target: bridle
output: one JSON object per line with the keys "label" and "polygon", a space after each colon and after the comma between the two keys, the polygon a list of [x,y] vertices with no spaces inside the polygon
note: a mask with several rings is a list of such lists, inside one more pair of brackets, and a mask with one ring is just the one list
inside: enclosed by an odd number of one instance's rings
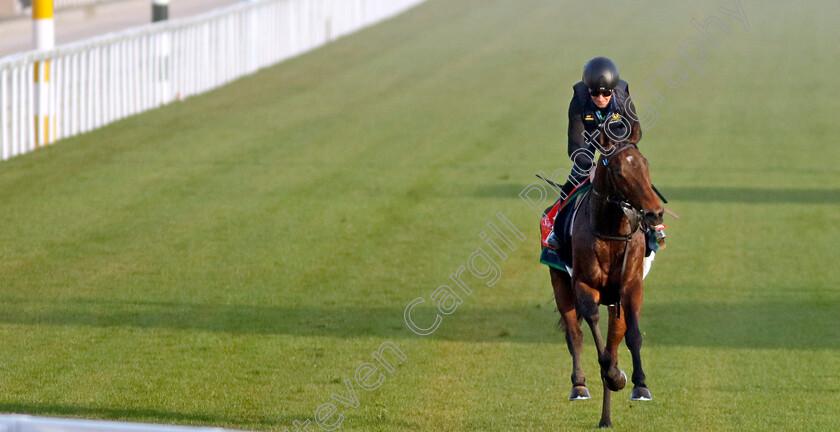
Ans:
{"label": "bridle", "polygon": [[595,231],[595,235],[602,240],[617,241],[625,241],[629,242],[637,230],[647,225],[643,216],[643,210],[637,209],[625,200],[618,200],[610,198],[609,195],[605,195],[593,189],[592,192],[595,196],[601,197],[608,203],[618,206],[623,212],[628,219],[631,227],[631,232],[626,235],[608,235]]}
{"label": "bridle", "polygon": [[[628,219],[632,231],[626,235],[608,235],[595,231],[595,235],[600,239],[612,241],[622,241],[629,242],[634,234],[641,228],[648,228],[644,218],[644,211],[635,207],[627,200],[622,197],[615,198],[609,193],[605,193],[598,192],[593,186],[592,193],[606,202],[619,207]],[[604,157],[603,162],[606,168],[610,182],[614,185],[614,177],[612,167],[608,165],[609,159],[630,148],[637,148],[635,144],[627,143],[615,151],[608,157]]]}
{"label": "bridle", "polygon": [[[621,275],[620,280],[623,280],[625,272],[629,245],[635,233],[643,227],[647,229],[647,224],[644,218],[644,213],[642,209],[637,209],[623,197],[614,197],[609,193],[605,193],[598,192],[593,186],[592,191],[593,195],[612,205],[618,206],[627,218],[630,225],[630,233],[625,235],[609,235],[601,233],[595,228],[598,224],[592,223],[595,236],[601,240],[610,241],[621,241],[625,242],[622,262]],[[614,177],[612,169],[609,165],[609,158],[616,157],[618,154],[631,147],[636,148],[636,144],[627,143],[616,150],[608,157],[603,157],[603,162],[606,167],[609,180],[612,185],[610,189],[615,190],[614,183]]]}

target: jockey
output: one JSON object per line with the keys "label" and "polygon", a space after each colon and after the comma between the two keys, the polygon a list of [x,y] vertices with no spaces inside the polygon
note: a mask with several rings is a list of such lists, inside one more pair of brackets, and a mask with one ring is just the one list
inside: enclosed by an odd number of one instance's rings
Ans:
{"label": "jockey", "polygon": [[[629,137],[629,127],[638,120],[633,102],[630,96],[628,83],[620,79],[617,67],[611,60],[605,57],[597,57],[587,62],[583,69],[582,80],[573,86],[574,94],[569,105],[568,153],[573,165],[569,178],[561,189],[561,201],[570,196],[576,187],[585,181],[590,174],[590,170],[594,165],[594,158],[599,130],[604,131],[611,137]],[[546,241],[553,249],[559,249],[560,245],[557,236],[552,232]],[[660,246],[664,246],[664,232],[660,229],[657,233],[657,240],[661,240]]]}

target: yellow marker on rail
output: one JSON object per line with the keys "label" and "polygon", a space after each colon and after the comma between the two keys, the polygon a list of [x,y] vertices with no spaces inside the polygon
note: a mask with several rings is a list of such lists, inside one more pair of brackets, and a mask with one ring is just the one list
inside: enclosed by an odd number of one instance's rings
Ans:
{"label": "yellow marker on rail", "polygon": [[[49,128],[51,115],[49,93],[49,60],[45,60],[34,65],[34,79],[36,96],[35,117],[35,147],[52,142]],[[32,5],[33,31],[33,45],[36,50],[48,50],[53,48],[55,44],[55,35],[53,15],[53,0],[33,0]]]}

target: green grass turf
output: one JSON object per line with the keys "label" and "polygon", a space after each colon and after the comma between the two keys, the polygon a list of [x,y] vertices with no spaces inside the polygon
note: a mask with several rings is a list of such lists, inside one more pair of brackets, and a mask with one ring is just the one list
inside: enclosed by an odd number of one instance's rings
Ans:
{"label": "green grass turf", "polygon": [[[646,284],[643,355],[654,402],[629,403],[627,390],[615,395],[613,417],[617,430],[840,430],[840,300],[837,243],[840,238],[840,147],[836,146],[838,5],[827,0],[804,5],[743,2],[750,31],[715,9],[732,3],[704,2],[687,6],[653,1],[597,7],[582,2],[474,0],[431,0],[410,13],[210,93],[132,118],[0,164],[0,342],[0,412],[275,430],[312,417],[383,341],[394,341],[408,356],[375,392],[357,389],[359,408],[340,407],[346,431],[505,431],[592,430],[600,414],[598,369],[590,336],[585,339],[585,367],[594,400],[568,403],[570,359],[556,322],[547,269],[538,263],[537,217],[517,195],[540,171],[569,166],[565,153],[566,108],[583,62],[598,54],[614,58],[634,94],[644,95],[642,83],[690,37],[698,37],[689,19],[720,16],[732,33],[715,32],[720,46],[709,47],[702,77],[692,70],[678,89],[657,84],[664,101],[655,103],[660,120],[646,131],[641,147],[651,163],[651,175],[683,219],[668,221],[669,248],[659,255]],[[468,274],[473,293],[430,337],[415,336],[403,323],[403,309],[414,297],[428,298],[483,243],[478,234],[501,211],[529,237],[503,264],[501,280],[490,289]],[[419,319],[431,319],[429,304],[419,307]],[[629,354],[621,348],[621,365],[629,371]]]}

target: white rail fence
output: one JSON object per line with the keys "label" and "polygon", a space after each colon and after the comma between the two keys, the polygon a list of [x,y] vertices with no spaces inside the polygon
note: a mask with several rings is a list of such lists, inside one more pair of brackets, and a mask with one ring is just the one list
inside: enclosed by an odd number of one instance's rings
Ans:
{"label": "white rail fence", "polygon": [[55,10],[59,9],[80,6],[90,5],[98,3],[102,3],[109,0],[53,0]]}
{"label": "white rail fence", "polygon": [[258,0],[221,9],[196,17],[152,24],[44,51],[33,51],[0,59],[0,156],[2,160],[31,151],[60,139],[93,130],[116,120],[212,89],[262,68],[318,47],[334,39],[399,13],[425,0]]}
{"label": "white rail fence", "polygon": [[0,415],[0,432],[240,432],[235,430],[209,427],[196,427],[165,425],[107,421],[38,417],[22,415]]}

